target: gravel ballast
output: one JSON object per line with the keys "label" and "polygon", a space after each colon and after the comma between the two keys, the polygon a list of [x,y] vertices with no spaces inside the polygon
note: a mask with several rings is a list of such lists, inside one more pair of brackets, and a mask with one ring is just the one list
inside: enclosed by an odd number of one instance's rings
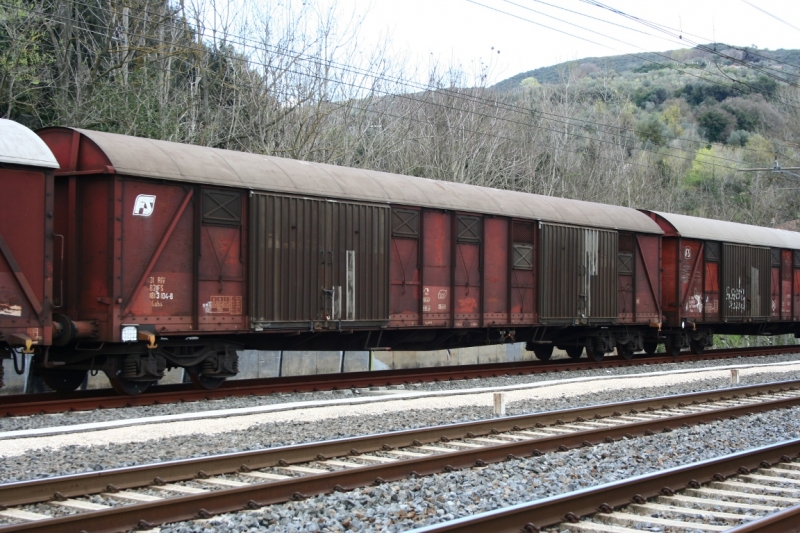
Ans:
{"label": "gravel ballast", "polygon": [[[325,401],[336,399],[361,397],[361,390],[346,390],[309,393],[294,393],[252,397],[242,397],[181,403],[42,415],[0,418],[0,432],[110,421],[216,410],[233,409],[307,401]],[[800,354],[782,355],[651,365],[555,373],[508,376],[441,382],[412,384],[404,386],[405,392],[445,391],[542,383],[565,379],[621,376],[680,370],[694,370],[741,365],[753,366],[800,361]]]}
{"label": "gravel ballast", "polygon": [[[33,439],[8,440],[0,442],[0,483],[187,458],[253,450],[286,445],[490,418],[492,414],[491,403],[454,407],[443,404],[447,398],[439,398],[435,409],[401,409],[412,402],[392,402],[400,405],[378,416],[366,411],[366,407],[381,408],[380,404],[359,407],[359,415],[353,415],[353,408],[342,408],[339,416],[314,418],[314,410],[283,412],[279,421],[252,425],[242,429],[213,433],[205,431],[211,423],[220,423],[224,429],[247,417],[197,422],[192,423],[194,434],[166,436],[175,424],[163,424],[126,428],[117,431],[129,431],[110,443],[89,445],[95,437],[92,433]],[[607,381],[595,385],[597,392],[578,394],[575,389],[563,388],[571,393],[552,391],[549,399],[532,398],[510,402],[506,408],[509,415],[540,412],[650,397],[663,396],[729,387],[729,379],[716,378],[659,386],[641,384],[641,388],[612,389]],[[775,373],[743,375],[742,385],[800,378],[800,371],[789,373]],[[63,445],[64,438],[69,438],[77,444]],[[426,400],[414,400],[418,405]]]}
{"label": "gravel ballast", "polygon": [[[511,461],[470,469],[383,484],[342,493],[334,493],[268,507],[255,511],[225,515],[200,523],[183,523],[162,527],[162,533],[224,533],[236,531],[326,532],[351,531],[359,532],[402,531],[614,481],[800,437],[800,407],[785,410],[742,417],[735,421],[718,422],[651,436]],[[799,489],[785,495],[797,498],[800,494]]]}

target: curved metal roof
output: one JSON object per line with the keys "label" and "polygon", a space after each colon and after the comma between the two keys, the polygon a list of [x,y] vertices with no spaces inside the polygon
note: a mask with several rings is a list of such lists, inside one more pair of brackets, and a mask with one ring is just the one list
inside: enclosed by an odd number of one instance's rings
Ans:
{"label": "curved metal roof", "polygon": [[59,168],[58,162],[44,141],[28,128],[12,120],[0,119],[0,162],[47,168]]}
{"label": "curved metal roof", "polygon": [[483,213],[539,220],[550,222],[658,234],[664,233],[656,223],[645,214],[630,208],[523,193],[381,172],[260,155],[79,129],[80,133],[86,136],[102,150],[118,174],[175,180],[301,195],[416,206]]}
{"label": "curved metal roof", "polygon": [[744,224],[677,214],[657,212],[653,212],[671,224],[682,237],[768,247],[796,249],[800,250],[800,233],[791,231]]}

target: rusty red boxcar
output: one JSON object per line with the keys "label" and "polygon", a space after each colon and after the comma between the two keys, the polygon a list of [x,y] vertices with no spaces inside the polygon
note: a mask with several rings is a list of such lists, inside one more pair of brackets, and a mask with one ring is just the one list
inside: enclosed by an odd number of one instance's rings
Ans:
{"label": "rusty red boxcar", "polygon": [[[44,142],[32,131],[13,121],[0,119],[0,358],[15,357],[18,368],[24,363],[17,352],[32,353],[35,347],[49,345],[52,340],[51,308],[52,304],[53,232],[53,169],[58,168],[58,163]],[[59,250],[62,242],[57,240],[56,245]]]}
{"label": "rusty red boxcar", "polygon": [[797,332],[796,323],[800,318],[800,233],[676,214],[650,212],[650,216],[665,230],[662,247],[664,329],[663,336],[667,351],[676,354],[688,346],[696,354],[713,343],[713,333],[773,335]]}
{"label": "rusty red boxcar", "polygon": [[433,349],[526,340],[540,358],[548,358],[555,345],[578,357],[585,347],[595,359],[616,348],[628,358],[650,338],[656,339],[661,317],[659,256],[662,229],[648,216],[633,209],[187,145],[77,129],[51,128],[39,132],[62,166],[56,176],[55,228],[65,241],[65,254],[56,262],[54,287],[65,298],[54,319],[65,332],[48,356],[64,365],[43,371],[61,375],[65,384],[91,369],[106,371],[117,390],[136,394],[157,380],[168,366],[184,366],[197,384],[211,388],[236,372],[238,349]]}

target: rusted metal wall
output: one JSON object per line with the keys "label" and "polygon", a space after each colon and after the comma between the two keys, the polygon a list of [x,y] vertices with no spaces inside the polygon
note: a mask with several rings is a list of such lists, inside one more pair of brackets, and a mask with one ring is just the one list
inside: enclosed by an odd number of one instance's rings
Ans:
{"label": "rusted metal wall", "polygon": [[511,279],[509,301],[510,299],[511,320],[512,324],[530,324],[538,322],[536,293],[537,279],[539,265],[537,261],[537,224],[532,221],[518,221],[513,221],[511,240],[512,254],[510,275]]}
{"label": "rusted metal wall", "polygon": [[455,224],[456,236],[453,257],[453,304],[454,326],[468,328],[481,326],[482,300],[482,264],[483,258],[481,253],[484,237],[482,216],[455,214]]}
{"label": "rusted metal wall", "polygon": [[660,247],[661,238],[657,236],[626,233],[619,233],[618,238],[617,270],[618,274],[618,319],[620,323],[641,323],[660,322]]}
{"label": "rusted metal wall", "polygon": [[682,239],[679,259],[680,299],[681,318],[696,322],[703,319],[704,300],[703,271],[705,250],[702,241],[690,239]]}
{"label": "rusted metal wall", "polygon": [[618,237],[618,317],[620,322],[626,323],[630,323],[634,322],[635,311],[634,284],[636,271],[635,266],[636,266],[634,248],[634,236],[630,233],[621,233]]}
{"label": "rusted metal wall", "polygon": [[[122,179],[118,177],[112,179],[119,190],[115,195],[122,205],[121,224],[114,223],[114,242],[122,242],[121,251],[112,258],[117,275],[121,274],[121,289],[113,291],[115,295],[122,296],[122,322],[138,324],[165,323],[170,324],[157,327],[157,331],[168,331],[180,324],[185,331],[193,329],[195,300],[194,296],[195,228],[194,210],[196,202],[195,187],[133,179]],[[85,237],[89,233],[91,224],[100,222],[85,212],[87,227],[84,232]],[[83,257],[90,257],[94,248],[84,247]]]}
{"label": "rusted metal wall", "polygon": [[422,217],[422,243],[421,247],[422,257],[422,326],[452,327],[452,252],[453,248],[452,237],[452,214],[443,211],[429,210],[423,210]]}
{"label": "rusted metal wall", "polygon": [[741,319],[765,319],[770,316],[771,253],[769,248],[764,248],[727,244],[723,244],[723,259],[722,263],[723,271],[723,318],[736,320]]}
{"label": "rusted metal wall", "polygon": [[9,339],[13,335],[21,335],[38,344],[49,344],[51,340],[52,257],[53,243],[52,239],[53,179],[51,171],[0,168],[0,339],[8,340],[15,345],[23,345],[25,338]]}
{"label": "rusted metal wall", "polygon": [[420,209],[392,208],[392,230],[390,252],[390,285],[389,289],[390,311],[390,325],[398,327],[411,326],[418,326],[420,322],[421,298],[421,273],[419,255],[420,227]]}
{"label": "rusted metal wall", "polygon": [[203,331],[222,331],[248,329],[246,292],[247,224],[247,208],[242,190],[202,188],[198,196],[200,208],[195,218],[198,230],[196,246],[200,251],[197,261],[196,299],[198,330]]}
{"label": "rusted metal wall", "polygon": [[660,266],[661,262],[661,238],[658,236],[634,234],[635,242],[635,321],[639,323],[660,322],[661,318],[660,308],[661,304]]}
{"label": "rusted metal wall", "polygon": [[591,321],[615,321],[618,313],[617,296],[617,253],[617,232],[548,224],[540,224],[540,260],[539,308],[542,322],[571,322],[575,319],[585,319]]}
{"label": "rusted metal wall", "polygon": [[[68,298],[66,302],[69,316],[79,320],[96,320],[99,328],[99,338],[104,341],[120,340],[112,329],[112,306],[117,306],[117,298],[122,296],[114,292],[111,285],[113,276],[111,256],[113,252],[110,248],[114,241],[111,224],[115,202],[113,179],[85,176],[80,179],[59,177],[56,181],[71,180],[75,185],[76,195],[57,198],[60,208],[67,211],[66,224],[74,223],[74,227],[57,227],[57,233],[67,233],[68,249],[71,255],[64,277],[65,288]],[[92,209],[78,209],[77,205],[91,205]],[[74,221],[69,216],[74,212]]]}
{"label": "rusted metal wall", "polygon": [[680,324],[680,319],[678,271],[679,267],[678,253],[678,249],[680,238],[672,237],[666,237],[662,239],[662,259],[661,263],[662,269],[661,277],[662,289],[662,308],[668,325]]}
{"label": "rusted metal wall", "polygon": [[250,257],[250,283],[251,321],[256,328],[289,327],[302,323],[334,321],[388,321],[389,207],[269,194],[253,194],[251,198]]}
{"label": "rusted metal wall", "polygon": [[483,269],[483,320],[485,325],[490,326],[508,324],[509,320],[509,221],[503,218],[485,217],[484,222]]}
{"label": "rusted metal wall", "polygon": [[704,259],[705,263],[704,280],[704,308],[703,306],[704,320],[707,322],[714,322],[719,320],[720,312],[720,263],[721,255],[719,242],[706,241],[704,248]]}

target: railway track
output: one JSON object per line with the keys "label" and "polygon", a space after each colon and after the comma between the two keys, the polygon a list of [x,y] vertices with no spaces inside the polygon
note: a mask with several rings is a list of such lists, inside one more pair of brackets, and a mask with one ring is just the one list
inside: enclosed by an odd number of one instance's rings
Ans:
{"label": "railway track", "polygon": [[[346,490],[397,479],[486,465],[490,463],[668,431],[674,428],[800,405],[800,381],[782,382],[495,419],[193,459],[0,485],[0,517],[10,523],[0,527],[0,532],[23,531],[54,532],[69,531],[108,532],[150,527],[158,524],[209,517],[219,513],[239,511],[338,490]],[[43,505],[55,518],[40,512]]]}
{"label": "railway track", "polygon": [[161,385],[137,396],[120,396],[111,389],[99,389],[66,394],[48,393],[0,396],[0,413],[5,416],[25,416],[37,414],[52,414],[70,411],[82,411],[196,401],[291,392],[308,392],[396,385],[417,382],[429,382],[492,377],[507,375],[519,375],[673,363],[792,353],[800,353],[800,345],[779,346],[710,350],[699,356],[687,353],[676,357],[661,354],[653,357],[636,357],[630,361],[620,357],[609,357],[600,362],[586,360],[574,361],[556,360],[409,369],[261,379],[233,380],[224,383],[216,390],[197,389],[191,384]]}
{"label": "railway track", "polygon": [[489,531],[500,533],[537,533],[545,531],[579,533],[633,533],[641,531],[755,533],[788,533],[800,530],[800,499],[796,496],[800,485],[800,439],[777,444],[575,492],[418,529],[413,533],[482,533]]}

